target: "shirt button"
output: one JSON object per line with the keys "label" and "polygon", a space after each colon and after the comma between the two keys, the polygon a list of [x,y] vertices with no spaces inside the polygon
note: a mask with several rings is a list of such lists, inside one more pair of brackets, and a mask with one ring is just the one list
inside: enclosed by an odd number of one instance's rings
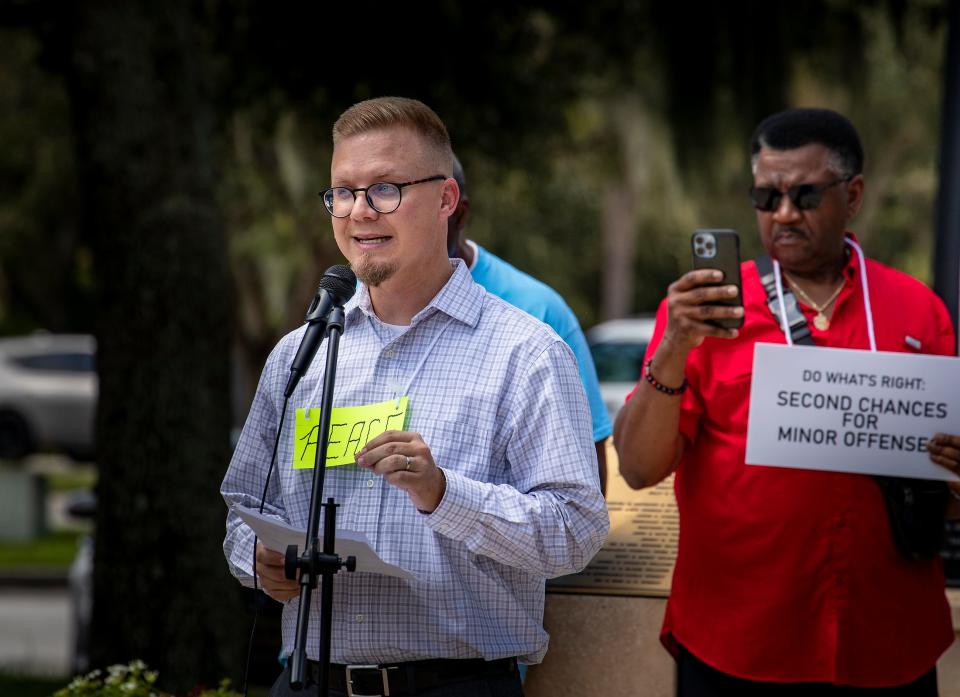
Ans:
{"label": "shirt button", "polygon": [[393,358],[396,354],[396,349],[393,347],[389,347],[383,351],[383,355],[388,358]]}
{"label": "shirt button", "polygon": [[362,614],[359,614],[355,615],[355,621],[358,623],[362,623],[364,619],[364,615]]}
{"label": "shirt button", "polygon": [[372,479],[368,479],[366,483],[366,485],[368,488],[372,488],[374,485],[374,480]]}

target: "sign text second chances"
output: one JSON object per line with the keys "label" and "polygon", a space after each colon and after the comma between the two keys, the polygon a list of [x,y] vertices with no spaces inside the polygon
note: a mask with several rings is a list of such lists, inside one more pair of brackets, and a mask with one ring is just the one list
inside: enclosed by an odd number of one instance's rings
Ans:
{"label": "sign text second chances", "polygon": [[960,433],[960,359],[940,356],[768,344],[755,346],[746,460],[750,464],[948,480],[957,477],[930,461],[925,447],[936,432]]}

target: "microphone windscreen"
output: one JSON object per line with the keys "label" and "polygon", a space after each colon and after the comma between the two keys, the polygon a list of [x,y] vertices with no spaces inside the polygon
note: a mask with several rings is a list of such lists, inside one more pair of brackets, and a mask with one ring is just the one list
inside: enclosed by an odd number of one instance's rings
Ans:
{"label": "microphone windscreen", "polygon": [[319,283],[319,288],[326,291],[335,297],[341,302],[345,302],[353,296],[356,290],[357,280],[353,271],[347,265],[334,265],[325,272]]}

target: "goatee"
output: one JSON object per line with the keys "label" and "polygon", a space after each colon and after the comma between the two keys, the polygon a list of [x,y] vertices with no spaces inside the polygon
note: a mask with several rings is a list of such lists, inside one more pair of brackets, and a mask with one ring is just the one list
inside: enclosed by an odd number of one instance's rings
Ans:
{"label": "goatee", "polygon": [[377,262],[370,259],[368,255],[364,254],[352,265],[353,270],[359,280],[369,287],[377,287],[390,278],[397,271],[397,267],[396,263],[386,262]]}

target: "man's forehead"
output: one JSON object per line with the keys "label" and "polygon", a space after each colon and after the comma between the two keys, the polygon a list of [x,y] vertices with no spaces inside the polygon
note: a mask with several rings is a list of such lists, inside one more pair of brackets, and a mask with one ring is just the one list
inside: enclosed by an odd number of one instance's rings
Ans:
{"label": "man's forehead", "polygon": [[764,147],[760,151],[755,159],[754,175],[756,180],[787,181],[802,179],[806,180],[823,175],[830,171],[830,150],[824,145],[815,143],[787,150],[777,150]]}
{"label": "man's forehead", "polygon": [[421,167],[424,160],[424,149],[419,137],[409,129],[397,127],[395,128],[373,130],[342,138],[334,148],[331,163],[331,176],[335,179],[377,178],[382,179],[410,173]]}

